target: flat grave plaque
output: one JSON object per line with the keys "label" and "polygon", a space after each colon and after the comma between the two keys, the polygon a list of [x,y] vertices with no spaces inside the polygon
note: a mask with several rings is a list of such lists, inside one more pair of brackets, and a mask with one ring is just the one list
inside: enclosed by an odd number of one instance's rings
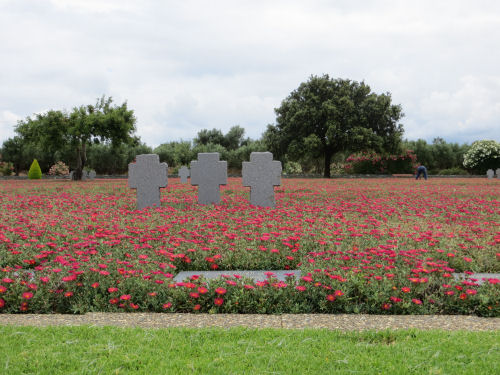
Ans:
{"label": "flat grave plaque", "polygon": [[480,285],[484,284],[485,282],[484,278],[485,279],[500,279],[500,273],[474,273],[470,275],[469,274],[461,273],[452,273],[452,275],[456,281],[460,280],[477,279],[476,283]]}
{"label": "flat grave plaque", "polygon": [[176,275],[173,280],[176,282],[181,282],[185,280],[190,278],[195,275],[202,276],[208,280],[215,279],[223,277],[223,275],[231,277],[229,278],[234,278],[234,275],[238,275],[244,278],[249,278],[255,281],[265,281],[269,279],[268,274],[272,272],[272,277],[274,277],[280,281],[286,281],[287,275],[293,274],[297,280],[301,275],[301,270],[271,270],[267,271],[255,270],[227,270],[225,271],[183,271]]}

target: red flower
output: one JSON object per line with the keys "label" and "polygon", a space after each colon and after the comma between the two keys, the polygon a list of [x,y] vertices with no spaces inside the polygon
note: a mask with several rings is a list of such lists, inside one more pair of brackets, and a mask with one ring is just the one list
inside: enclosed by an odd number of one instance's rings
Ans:
{"label": "red flower", "polygon": [[68,291],[64,293],[65,298],[66,297],[70,297],[73,296],[73,292],[72,291]]}
{"label": "red flower", "polygon": [[304,286],[297,285],[295,289],[301,292],[306,291],[307,288]]}
{"label": "red flower", "polygon": [[215,293],[220,294],[218,295],[223,295],[228,291],[225,288],[219,287],[216,290],[215,288]]}
{"label": "red flower", "polygon": [[336,298],[334,294],[330,294],[326,296],[326,299],[331,302],[335,301]]}
{"label": "red flower", "polygon": [[31,299],[33,297],[33,293],[29,292],[24,292],[22,295],[23,298],[26,299]]}
{"label": "red flower", "polygon": [[118,291],[118,288],[114,287],[110,287],[109,289],[108,287],[108,292],[111,293]]}
{"label": "red flower", "polygon": [[4,300],[0,298],[0,308],[3,308],[5,305],[5,301]]}
{"label": "red flower", "polygon": [[408,287],[405,287],[401,288],[402,292],[407,293],[411,292],[410,291],[410,288]]}
{"label": "red flower", "polygon": [[93,286],[91,287],[95,289],[99,287],[100,284],[97,282],[94,283],[90,286]]}
{"label": "red flower", "polygon": [[224,299],[220,298],[215,298],[214,300],[214,304],[217,306],[221,306],[224,302]]}
{"label": "red flower", "polygon": [[173,305],[171,304],[173,303],[169,302],[162,305],[162,307],[163,309],[167,309],[171,307]]}
{"label": "red flower", "polygon": [[129,300],[131,299],[131,295],[121,295],[120,298],[120,300]]}
{"label": "red flower", "polygon": [[384,310],[388,310],[393,306],[389,303],[385,303],[382,305],[382,309]]}
{"label": "red flower", "polygon": [[192,292],[188,295],[191,295],[189,296],[193,298],[197,298],[199,297],[199,293],[195,292]]}
{"label": "red flower", "polygon": [[334,293],[334,295],[337,297],[342,296],[345,294],[340,290],[336,290]]}
{"label": "red flower", "polygon": [[0,285],[0,293],[3,293],[7,291],[6,287]]}
{"label": "red flower", "polygon": [[206,294],[208,292],[207,288],[203,287],[199,287],[198,290],[199,293],[202,294]]}
{"label": "red flower", "polygon": [[193,310],[197,311],[201,309],[201,305],[200,304],[196,304],[193,308]]}
{"label": "red flower", "polygon": [[421,305],[422,303],[422,301],[418,299],[412,299],[412,302],[418,305]]}

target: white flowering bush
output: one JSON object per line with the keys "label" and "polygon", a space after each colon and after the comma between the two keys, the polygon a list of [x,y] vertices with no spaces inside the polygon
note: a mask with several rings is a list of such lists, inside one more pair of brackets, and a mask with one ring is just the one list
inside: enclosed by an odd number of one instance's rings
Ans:
{"label": "white flowering bush", "polygon": [[482,174],[486,172],[486,170],[491,169],[496,170],[494,169],[500,168],[500,143],[493,140],[481,140],[473,143],[468,151],[464,155],[464,159],[463,163],[464,167]]}
{"label": "white flowering bush", "polygon": [[60,161],[59,161],[51,167],[48,173],[49,175],[54,176],[65,176],[69,175],[69,168],[64,162]]}
{"label": "white flowering bush", "polygon": [[288,162],[286,162],[284,166],[284,171],[283,171],[285,175],[301,174],[302,172],[302,168],[300,164],[296,162],[290,161]]}

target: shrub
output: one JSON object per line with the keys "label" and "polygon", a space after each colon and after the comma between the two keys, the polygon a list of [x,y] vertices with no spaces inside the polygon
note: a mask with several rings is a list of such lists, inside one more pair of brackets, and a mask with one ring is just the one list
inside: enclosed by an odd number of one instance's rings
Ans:
{"label": "shrub", "polygon": [[5,162],[1,160],[1,154],[0,156],[0,175],[7,176],[9,176],[13,173],[14,169],[14,168],[13,164],[9,162]]}
{"label": "shrub", "polygon": [[49,175],[54,176],[65,176],[69,175],[69,168],[64,162],[60,161],[59,161],[51,167],[48,173]]}
{"label": "shrub", "polygon": [[463,169],[458,167],[453,167],[455,168],[443,169],[438,172],[439,175],[467,175],[468,173],[467,171]]}
{"label": "shrub", "polygon": [[500,143],[492,140],[481,140],[473,143],[470,148],[465,154],[463,164],[465,168],[476,173],[483,174],[489,169],[495,169],[500,167]]}
{"label": "shrub", "polygon": [[283,173],[287,175],[290,174],[301,174],[302,172],[302,168],[300,164],[297,162],[289,161],[284,164],[284,168]]}
{"label": "shrub", "polygon": [[37,159],[34,159],[34,160],[31,165],[28,174],[28,178],[31,179],[41,179],[42,177],[42,173],[39,165]]}
{"label": "shrub", "polygon": [[346,160],[347,163],[345,169],[348,173],[361,174],[382,174],[387,173],[391,174],[398,173],[412,173],[416,165],[416,156],[410,149],[403,154],[382,156],[373,152],[366,152],[350,155]]}

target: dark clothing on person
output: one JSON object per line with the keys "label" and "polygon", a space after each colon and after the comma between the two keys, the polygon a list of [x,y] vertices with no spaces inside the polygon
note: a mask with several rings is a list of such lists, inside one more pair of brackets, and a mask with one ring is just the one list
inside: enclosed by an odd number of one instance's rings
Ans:
{"label": "dark clothing on person", "polygon": [[419,178],[422,173],[426,181],[427,179],[427,170],[425,166],[420,166],[417,168],[417,172],[416,179],[420,179]]}

